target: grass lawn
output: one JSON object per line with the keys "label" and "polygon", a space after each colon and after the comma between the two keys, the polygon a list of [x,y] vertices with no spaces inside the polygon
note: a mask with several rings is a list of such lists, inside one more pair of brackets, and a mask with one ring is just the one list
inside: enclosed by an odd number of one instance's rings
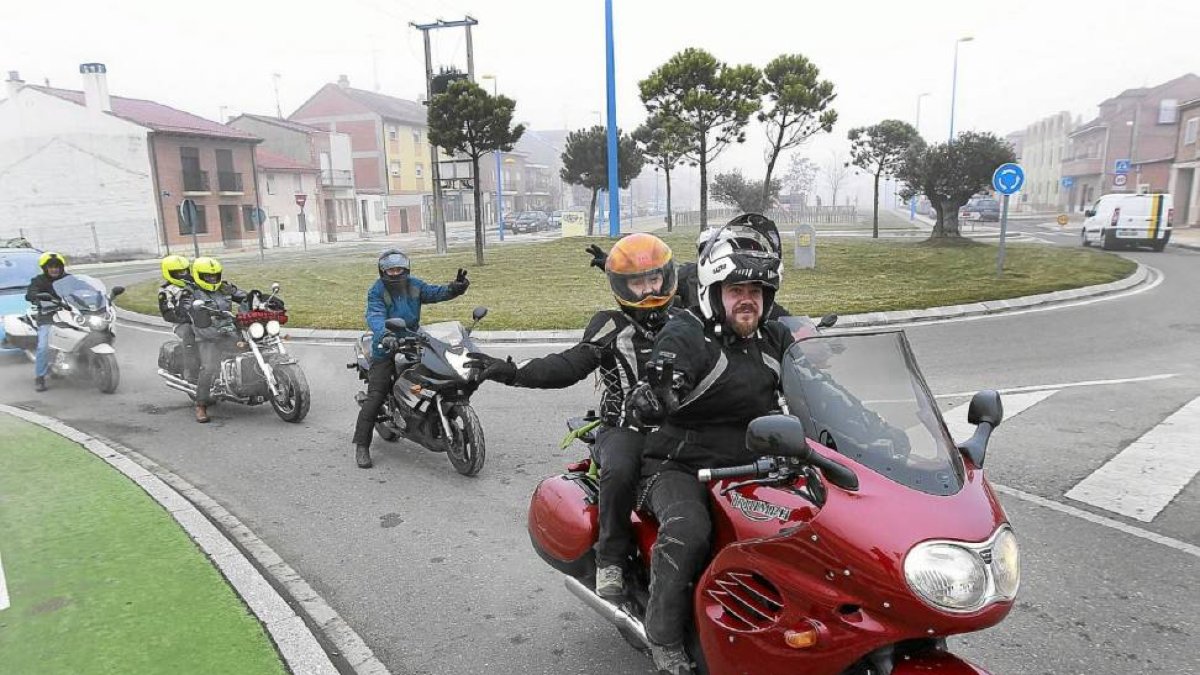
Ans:
{"label": "grass lawn", "polygon": [[0,673],[71,673],[77,675],[125,675],[235,673],[242,675],[282,675],[286,672],[264,629],[172,517],[131,481],[77,444],[27,422],[0,413],[0,553],[12,606],[0,612]]}
{"label": "grass lawn", "polygon": [[[1135,264],[1119,257],[1090,250],[1022,244],[1008,246],[1004,279],[995,278],[996,245],[968,242],[951,244],[818,238],[817,270],[786,270],[779,300],[794,313],[819,314],[913,309],[1027,295],[1108,282],[1125,277],[1135,269]],[[594,241],[608,249],[610,240],[579,238],[539,243],[488,248],[486,266],[476,268],[471,251],[456,251],[442,257],[430,254],[414,255],[413,274],[432,283],[449,283],[458,267],[468,268],[472,282],[469,293],[453,302],[424,307],[423,323],[449,319],[469,320],[472,307],[486,305],[490,311],[480,330],[582,328],[595,311],[615,305],[602,273],[589,266],[585,247]],[[293,326],[362,329],[366,290],[377,276],[374,256],[360,254],[310,261],[268,262],[238,261],[228,264],[225,277],[243,288],[268,287],[271,281],[280,281]],[[136,285],[117,302],[128,309],[156,315],[156,283]],[[695,260],[695,228],[665,236],[680,262]]]}

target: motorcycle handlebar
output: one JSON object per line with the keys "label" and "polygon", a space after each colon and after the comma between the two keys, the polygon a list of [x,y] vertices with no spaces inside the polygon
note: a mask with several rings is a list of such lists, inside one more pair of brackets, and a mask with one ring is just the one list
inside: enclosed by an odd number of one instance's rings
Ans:
{"label": "motorcycle handlebar", "polygon": [[702,482],[709,482],[722,479],[749,476],[761,476],[769,474],[776,467],[773,459],[764,458],[750,464],[728,467],[698,470],[697,477]]}

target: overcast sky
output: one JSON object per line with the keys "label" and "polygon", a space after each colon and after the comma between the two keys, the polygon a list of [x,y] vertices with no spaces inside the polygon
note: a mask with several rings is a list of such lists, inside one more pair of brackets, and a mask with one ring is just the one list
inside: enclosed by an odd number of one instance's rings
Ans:
{"label": "overcast sky", "polygon": [[[855,2],[660,0],[614,0],[618,119],[629,130],[645,117],[636,84],[675,52],[690,46],[705,48],[725,62],[763,65],[780,53],[800,53],[812,59],[836,88],[840,120],[831,137],[814,140],[804,151],[821,164],[850,128],[889,118],[914,120],[918,93],[929,92],[922,104],[921,129],[927,140],[941,141],[947,136],[955,40],[970,35],[975,41],[961,45],[956,128],[1007,133],[1062,109],[1089,118],[1098,102],[1126,88],[1155,84],[1200,69],[1200,1],[1058,0]],[[286,116],[322,85],[346,73],[354,86],[413,99],[425,93],[422,34],[406,24],[473,15],[476,74],[496,74],[500,91],[518,100],[518,117],[536,128],[576,128],[596,122],[605,105],[603,1],[599,0],[326,0],[201,0],[184,4],[159,0],[78,0],[6,1],[0,23],[0,71],[18,70],[25,81],[79,89],[78,63],[105,62],[112,94],[153,99],[212,119],[241,112],[274,113],[273,73],[280,73],[280,99]],[[434,31],[434,64],[466,66],[466,48],[462,29]],[[742,167],[749,175],[761,172],[762,131],[755,127],[746,146],[725,153],[718,168]]]}

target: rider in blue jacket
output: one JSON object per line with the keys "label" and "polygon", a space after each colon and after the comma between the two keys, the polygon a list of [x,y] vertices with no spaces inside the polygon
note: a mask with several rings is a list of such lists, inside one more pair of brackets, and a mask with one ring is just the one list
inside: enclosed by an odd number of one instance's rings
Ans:
{"label": "rider in blue jacket", "polygon": [[411,332],[420,326],[421,305],[452,300],[465,293],[469,285],[466,269],[459,269],[455,280],[443,286],[429,284],[411,275],[409,258],[398,249],[388,249],[378,257],[379,278],[368,291],[365,319],[373,335],[371,365],[368,374],[367,396],[361,407],[353,438],[358,468],[368,468],[372,466],[369,449],[378,412],[393,384],[396,375],[394,361],[380,343],[388,333],[384,323],[391,318],[402,318]]}

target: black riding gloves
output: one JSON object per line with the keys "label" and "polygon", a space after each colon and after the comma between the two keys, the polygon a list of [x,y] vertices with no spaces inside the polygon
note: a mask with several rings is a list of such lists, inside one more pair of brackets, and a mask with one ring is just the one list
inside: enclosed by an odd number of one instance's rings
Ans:
{"label": "black riding gloves", "polygon": [[505,359],[500,359],[480,352],[472,352],[467,354],[468,360],[465,364],[467,368],[480,370],[477,376],[478,381],[491,380],[508,385],[514,381],[517,373],[517,367],[510,356]]}
{"label": "black riding gloves", "polygon": [[640,427],[650,427],[659,425],[665,417],[667,412],[659,397],[649,383],[641,383],[630,394],[626,402],[626,417],[633,426]]}
{"label": "black riding gloves", "polygon": [[593,258],[590,262],[590,265],[596,267],[602,271],[605,270],[607,255],[597,244],[593,244],[584,250],[593,256]]}
{"label": "black riding gloves", "polygon": [[460,268],[454,281],[449,283],[448,287],[455,296],[463,295],[467,290],[470,284],[467,270]]}

